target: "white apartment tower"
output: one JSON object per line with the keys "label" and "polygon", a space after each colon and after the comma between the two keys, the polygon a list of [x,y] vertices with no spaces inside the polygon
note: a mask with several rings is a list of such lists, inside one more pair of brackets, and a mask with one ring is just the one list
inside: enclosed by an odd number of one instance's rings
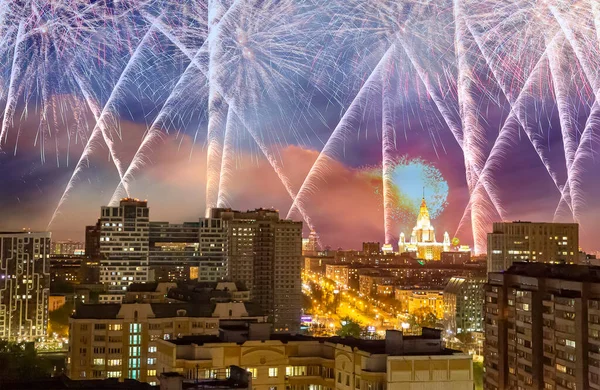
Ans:
{"label": "white apartment tower", "polygon": [[101,207],[100,230],[100,282],[107,285],[110,293],[124,292],[129,284],[136,282],[147,282],[149,275],[148,263],[149,251],[149,210],[146,201],[129,198],[123,198],[118,206],[105,206]]}
{"label": "white apartment tower", "polygon": [[48,321],[48,301],[50,282],[49,261],[51,233],[47,232],[0,232],[0,339],[5,339],[13,341],[33,341],[38,338],[46,336]]}
{"label": "white apartment tower", "polygon": [[221,214],[228,209],[212,209],[207,213],[207,217],[200,219],[199,228],[199,265],[198,280],[203,282],[208,281],[212,282],[222,280],[227,277],[227,229],[226,222],[221,218]]}

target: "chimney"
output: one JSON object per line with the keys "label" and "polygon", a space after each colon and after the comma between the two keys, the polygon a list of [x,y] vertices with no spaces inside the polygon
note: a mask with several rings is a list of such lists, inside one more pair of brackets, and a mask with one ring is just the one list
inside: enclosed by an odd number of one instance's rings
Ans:
{"label": "chimney", "polygon": [[402,355],[404,347],[403,336],[403,332],[398,330],[386,330],[385,343],[385,350],[386,354],[391,355]]}

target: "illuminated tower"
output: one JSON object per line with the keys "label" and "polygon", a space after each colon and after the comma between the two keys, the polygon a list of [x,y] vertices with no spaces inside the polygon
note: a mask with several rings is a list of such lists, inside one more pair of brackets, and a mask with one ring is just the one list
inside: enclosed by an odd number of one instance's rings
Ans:
{"label": "illuminated tower", "polygon": [[444,239],[442,244],[436,241],[434,228],[431,224],[430,216],[424,196],[420,206],[417,222],[412,231],[409,244],[406,242],[404,233],[401,233],[398,243],[399,252],[416,252],[418,258],[426,260],[440,260],[442,251],[448,251],[451,246],[450,238],[447,232],[444,233]]}

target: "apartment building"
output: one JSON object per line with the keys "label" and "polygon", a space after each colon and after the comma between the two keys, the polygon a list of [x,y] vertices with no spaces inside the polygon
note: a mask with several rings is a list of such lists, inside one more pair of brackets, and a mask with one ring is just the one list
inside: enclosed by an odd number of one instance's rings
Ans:
{"label": "apartment building", "polygon": [[485,285],[488,280],[484,277],[453,277],[445,288],[443,293],[444,319],[444,328],[448,335],[457,335],[469,332],[483,332],[485,291]]}
{"label": "apartment building", "polygon": [[33,341],[38,338],[46,336],[48,321],[48,304],[50,281],[50,264],[49,260],[51,232],[29,232],[0,232],[0,339],[5,339],[13,341]]}
{"label": "apartment building", "polygon": [[366,340],[336,337],[322,338],[285,334],[274,334],[254,329],[261,324],[251,324],[247,330],[222,329],[220,336],[206,336],[186,337],[176,340],[158,340],[158,370],[177,372],[189,379],[211,377],[221,370],[226,370],[231,366],[236,365],[244,368],[252,374],[252,388],[258,390],[288,389],[293,390],[326,390],[330,389],[353,390],[436,389],[473,390],[472,360],[469,355],[446,349],[442,345],[439,331],[425,328],[422,336],[404,336],[400,331],[388,331],[385,340]]}
{"label": "apartment building", "polygon": [[400,302],[404,312],[410,314],[415,314],[421,311],[429,311],[435,315],[437,319],[442,319],[444,315],[444,294],[443,290],[435,290],[412,288],[396,288],[395,293],[395,298]]}
{"label": "apartment building", "polygon": [[87,304],[77,306],[76,311],[70,320],[69,349],[67,364],[68,377],[75,379],[116,378],[128,378],[156,384],[157,373],[163,372],[158,368],[157,351],[158,340],[171,340],[190,335],[218,335],[220,326],[243,326],[249,323],[266,321],[259,308],[252,303],[244,302],[188,302],[180,303]]}
{"label": "apartment building", "polygon": [[542,223],[518,221],[514,222],[493,222],[493,232],[488,234],[488,272],[499,272],[509,268],[512,263],[525,261],[536,262],[558,263],[577,264],[579,259],[578,234],[578,224],[572,223]]}
{"label": "apartment building", "polygon": [[379,286],[393,286],[395,282],[395,278],[391,275],[386,273],[379,272],[375,273],[371,273],[362,275],[359,276],[359,292],[366,296],[372,297],[377,295]]}
{"label": "apartment building", "polygon": [[343,288],[349,288],[349,272],[350,264],[325,264],[325,276],[329,279],[335,282]]}
{"label": "apartment building", "polygon": [[100,253],[100,282],[107,285],[109,292],[118,293],[124,292],[129,284],[136,282],[147,282],[149,278],[148,258],[149,246],[149,209],[146,201],[130,198],[125,198],[120,201],[119,207],[105,206],[101,208],[99,247]]}
{"label": "apartment building", "polygon": [[149,222],[149,267],[156,281],[164,282],[197,280],[199,278],[200,252],[200,242],[199,235],[200,227],[198,222],[185,222],[181,224],[173,224],[166,222]]}
{"label": "apartment building", "polygon": [[600,389],[600,267],[562,264],[515,263],[503,273],[491,273],[486,290],[485,313],[485,389],[521,388],[526,389]]}

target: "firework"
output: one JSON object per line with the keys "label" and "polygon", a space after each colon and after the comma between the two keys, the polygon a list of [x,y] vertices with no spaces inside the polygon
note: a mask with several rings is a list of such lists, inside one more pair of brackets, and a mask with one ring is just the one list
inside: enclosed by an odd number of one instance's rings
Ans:
{"label": "firework", "polygon": [[[395,242],[396,187],[404,185],[392,180],[405,144],[424,134],[440,160],[445,158],[449,138],[460,148],[470,197],[457,230],[470,221],[476,252],[483,252],[491,220],[508,214],[495,178],[511,148],[520,142],[530,142],[560,198],[554,216],[580,221],[585,200],[582,179],[587,163],[594,155],[600,109],[600,6],[595,1],[413,0],[334,1],[256,0],[138,0],[126,1],[50,0],[0,1],[0,101],[3,117],[0,126],[0,150],[17,153],[19,144],[30,139],[39,147],[42,164],[54,152],[57,165],[70,163],[71,142],[83,146],[49,223],[55,222],[90,159],[107,145],[109,159],[120,177],[109,203],[129,195],[136,176],[150,164],[153,150],[162,146],[160,141],[173,128],[176,137],[191,136],[207,154],[206,208],[235,206],[229,193],[240,153],[249,151],[267,160],[290,197],[289,217],[299,214],[310,229],[319,230],[311,213],[310,200],[322,188],[330,164],[344,159],[345,146],[353,139],[380,137],[383,220],[386,244]],[[120,123],[131,102],[145,104],[147,129],[131,161],[118,153],[123,136]],[[318,148],[320,153],[298,189],[292,184],[280,157],[282,149],[292,143]],[[548,145],[549,132],[559,132],[565,162],[555,163]],[[39,124],[33,135],[23,133],[22,120],[37,114]],[[337,122],[324,137],[329,107],[340,112]],[[541,123],[541,115],[552,116],[555,109],[560,130]]]}

